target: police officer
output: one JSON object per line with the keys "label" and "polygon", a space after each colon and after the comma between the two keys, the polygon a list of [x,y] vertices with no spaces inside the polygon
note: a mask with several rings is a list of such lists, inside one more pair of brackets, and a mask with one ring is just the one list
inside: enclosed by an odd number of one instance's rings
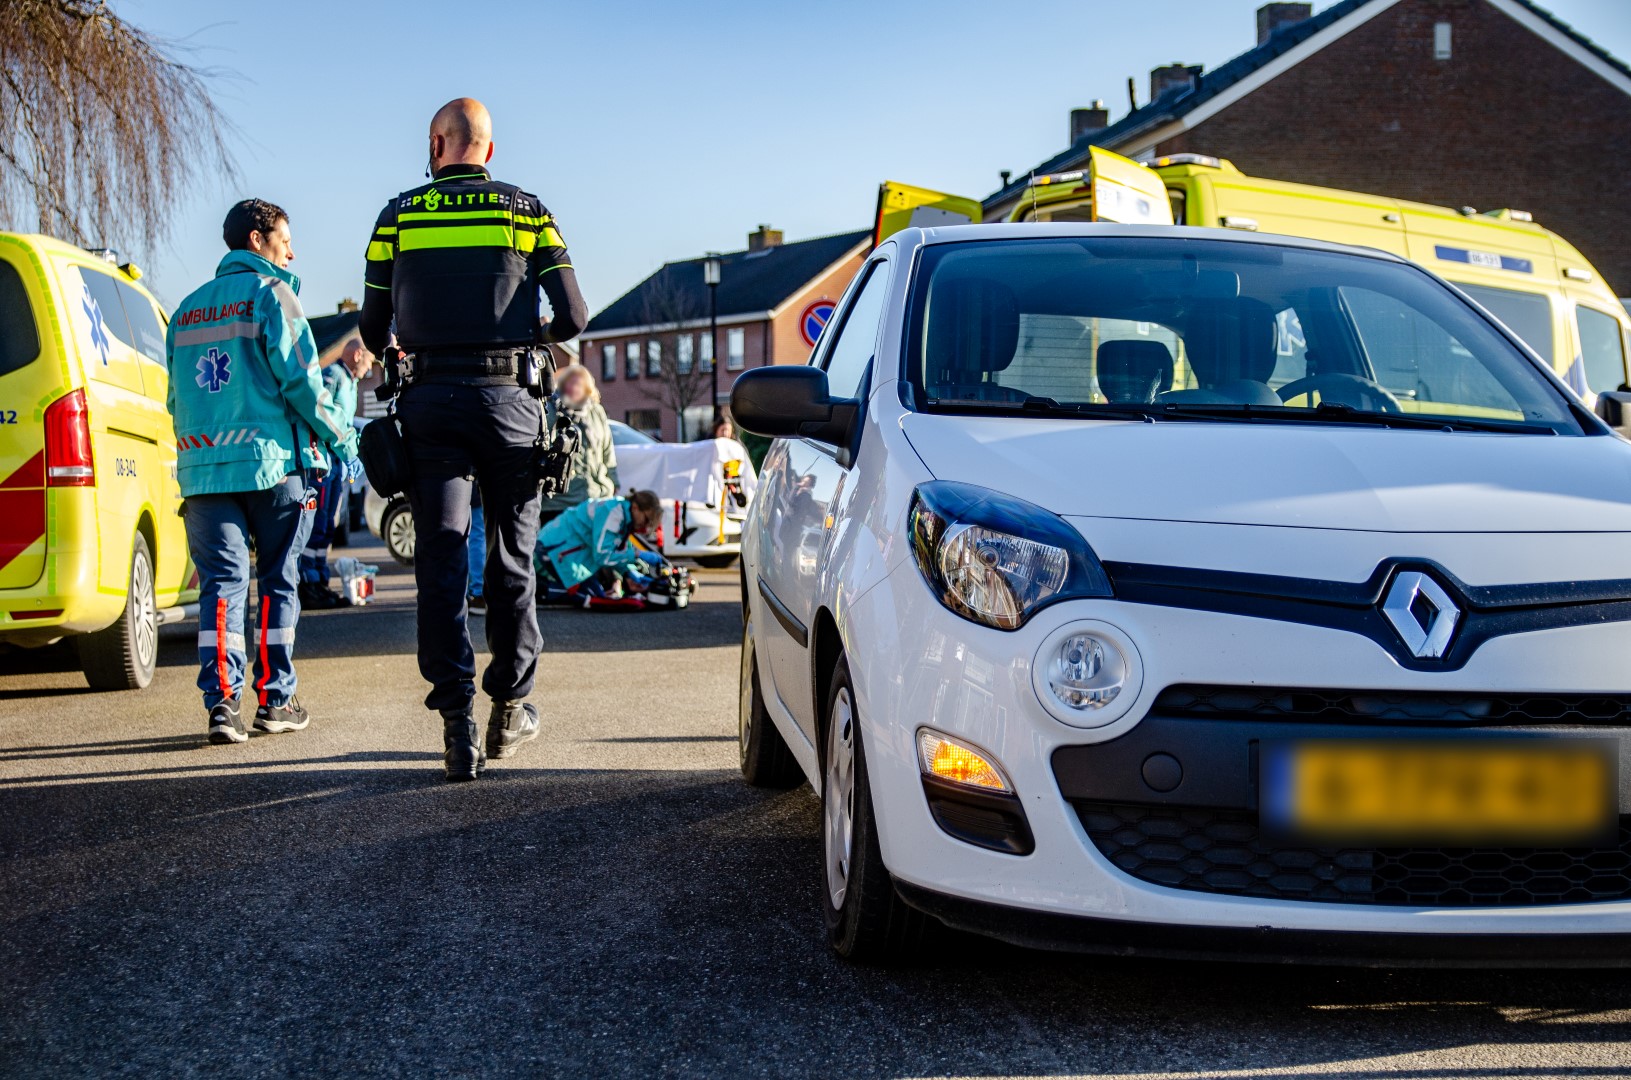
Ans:
{"label": "police officer", "polygon": [[[586,307],[555,221],[535,196],[491,178],[485,166],[493,152],[490,116],[481,102],[462,97],[443,106],[432,120],[429,136],[430,183],[398,195],[381,211],[368,247],[360,328],[365,346],[379,354],[389,345],[392,325],[412,376],[397,405],[414,470],[408,493],[415,520],[419,666],[431,688],[425,704],[443,716],[447,779],[475,780],[487,759],[508,757],[540,730],[537,710],[525,701],[533,687],[541,640],[536,620],[532,558],[539,521],[538,452],[545,439],[546,412],[520,381],[536,346],[577,336],[587,321]],[[473,481],[480,484],[486,522],[486,632],[491,658],[481,684],[492,703],[483,741],[474,717],[475,661],[467,630],[467,545]],[[539,317],[539,288],[548,299],[552,320],[543,325]]]}
{"label": "police officer", "polygon": [[[313,335],[296,296],[300,280],[287,269],[294,256],[286,213],[269,202],[250,198],[231,207],[222,230],[228,250],[213,278],[179,304],[167,330],[168,404],[177,436],[179,480],[189,547],[200,574],[199,684],[208,716],[208,739],[217,744],[242,743],[249,738],[239,707],[248,665],[245,645],[254,642],[255,728],[273,734],[305,729],[310,717],[297,698],[292,655],[299,608],[296,598],[298,555],[309,534],[323,477],[331,465],[353,478],[358,472],[356,433],[323,384]],[[259,600],[245,637],[251,542],[254,546]]]}

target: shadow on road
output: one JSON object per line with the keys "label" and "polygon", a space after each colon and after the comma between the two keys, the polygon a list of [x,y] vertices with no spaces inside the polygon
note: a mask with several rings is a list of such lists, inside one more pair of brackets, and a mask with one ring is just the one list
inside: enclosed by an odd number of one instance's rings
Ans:
{"label": "shadow on road", "polygon": [[817,804],[807,789],[773,795],[746,788],[730,770],[552,770],[500,764],[477,785],[440,784],[434,753],[378,752],[201,773],[186,765],[121,779],[89,772],[72,784],[0,790],[0,920],[9,955],[0,970],[0,1058],[11,1075],[123,1071],[355,1075],[446,1070],[474,1074],[633,1074],[857,1076],[1107,1074],[1241,1070],[1273,1078],[1340,1061],[1347,1077],[1450,1076],[1452,1071],[1368,1059],[1489,1044],[1527,1044],[1535,1062],[1452,1072],[1471,1076],[1602,1075],[1590,1064],[1631,1041],[1630,980],[1618,973],[1387,972],[1168,963],[1040,954],[946,933],[918,966],[890,971],[845,965],[828,954],[821,928]]}

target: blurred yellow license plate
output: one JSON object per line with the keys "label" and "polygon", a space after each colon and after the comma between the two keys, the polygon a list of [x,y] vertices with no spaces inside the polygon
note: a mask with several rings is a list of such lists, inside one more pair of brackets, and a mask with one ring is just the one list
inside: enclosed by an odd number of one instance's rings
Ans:
{"label": "blurred yellow license plate", "polygon": [[1333,740],[1261,743],[1260,748],[1260,815],[1263,829],[1282,835],[1329,842],[1538,845],[1591,845],[1614,837],[1618,816],[1618,745],[1613,740],[1529,739],[1376,742]]}

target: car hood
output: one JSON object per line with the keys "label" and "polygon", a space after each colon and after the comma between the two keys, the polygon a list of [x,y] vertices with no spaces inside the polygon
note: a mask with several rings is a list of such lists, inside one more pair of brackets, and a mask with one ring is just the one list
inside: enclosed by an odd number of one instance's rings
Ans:
{"label": "car hood", "polygon": [[909,414],[902,418],[903,433],[933,476],[1003,491],[1062,515],[1385,532],[1631,532],[1631,446],[1616,438],[1511,435],[1330,426],[1162,421],[1153,423]]}

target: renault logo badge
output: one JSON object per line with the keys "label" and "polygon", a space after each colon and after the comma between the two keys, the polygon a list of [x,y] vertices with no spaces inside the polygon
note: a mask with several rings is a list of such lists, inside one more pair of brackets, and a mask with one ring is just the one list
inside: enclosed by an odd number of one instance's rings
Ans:
{"label": "renault logo badge", "polygon": [[1382,610],[1412,654],[1419,659],[1441,659],[1448,648],[1461,614],[1454,601],[1438,583],[1426,574],[1415,571],[1401,571],[1395,576],[1384,597]]}

